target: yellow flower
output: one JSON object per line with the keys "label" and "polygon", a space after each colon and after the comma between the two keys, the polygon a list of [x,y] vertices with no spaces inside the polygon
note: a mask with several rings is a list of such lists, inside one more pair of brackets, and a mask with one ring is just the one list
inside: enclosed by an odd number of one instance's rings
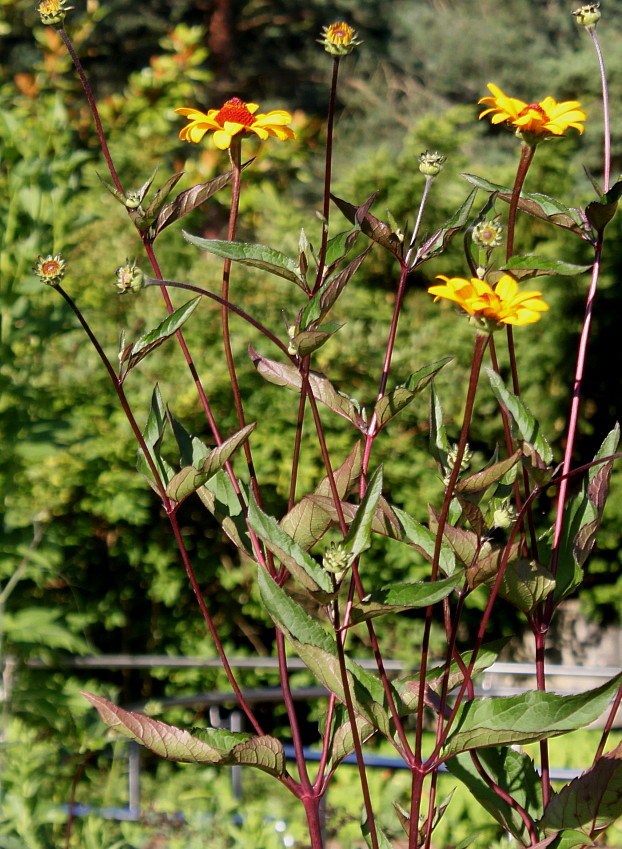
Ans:
{"label": "yellow flower", "polygon": [[57,26],[61,25],[66,15],[66,12],[71,10],[75,7],[69,7],[65,5],[68,0],[43,0],[35,10],[39,12],[42,24]]}
{"label": "yellow flower", "polygon": [[506,122],[515,127],[518,133],[530,135],[535,140],[541,140],[548,137],[563,135],[568,128],[574,128],[583,134],[584,128],[582,124],[586,119],[585,111],[579,109],[580,103],[576,101],[568,101],[557,103],[553,98],[548,96],[540,102],[528,104],[520,100],[506,96],[495,84],[489,82],[487,86],[493,96],[480,99],[479,103],[490,106],[479,115],[480,119],[491,114],[491,123],[496,124]]}
{"label": "yellow flower", "polygon": [[540,299],[541,291],[527,291],[520,293],[515,279],[505,273],[494,287],[479,278],[472,278],[468,280],[461,278],[449,278],[440,274],[437,278],[444,281],[444,285],[435,285],[428,288],[428,292],[435,296],[435,302],[443,297],[456,303],[476,320],[476,325],[488,331],[494,330],[502,324],[523,325],[534,323],[540,319],[540,313],[549,309],[548,305]]}
{"label": "yellow flower", "polygon": [[283,110],[272,111],[266,114],[255,115],[259,105],[252,103],[246,103],[236,97],[226,102],[220,110],[215,109],[209,110],[207,114],[191,108],[179,108],[174,111],[189,118],[190,123],[181,130],[179,135],[180,139],[199,144],[206,132],[214,131],[214,142],[217,148],[223,150],[228,149],[234,136],[242,133],[243,137],[253,132],[263,140],[271,136],[284,140],[296,138],[295,133],[286,125],[292,121],[291,113]]}

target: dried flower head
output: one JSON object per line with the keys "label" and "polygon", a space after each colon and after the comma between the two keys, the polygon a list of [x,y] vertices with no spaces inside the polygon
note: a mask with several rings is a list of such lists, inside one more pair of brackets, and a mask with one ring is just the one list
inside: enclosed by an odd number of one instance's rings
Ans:
{"label": "dried flower head", "polygon": [[206,113],[190,108],[179,108],[174,111],[188,118],[190,123],[179,132],[179,139],[199,144],[206,132],[213,132],[214,145],[221,150],[228,149],[234,136],[244,137],[253,133],[263,140],[271,136],[284,140],[297,138],[294,131],[286,125],[292,122],[292,115],[284,110],[277,110],[264,114],[255,114],[259,106],[253,103],[247,103],[236,97],[227,101],[221,109],[212,109]]}
{"label": "dried flower head", "polygon": [[322,44],[327,52],[336,57],[344,56],[349,54],[353,51],[354,47],[358,46],[364,42],[358,40],[358,35],[351,26],[344,22],[340,21],[322,29],[322,38],[318,39],[318,43]]}
{"label": "dried flower head", "polygon": [[437,152],[431,153],[427,150],[418,157],[419,165],[419,169],[421,173],[428,177],[436,177],[440,172],[447,158],[447,156]]}
{"label": "dried flower head", "polygon": [[571,13],[576,19],[576,23],[587,28],[591,28],[595,26],[601,18],[600,3],[596,1],[596,3],[585,4]]}
{"label": "dried flower head", "polygon": [[537,291],[519,292],[517,280],[505,273],[493,288],[489,283],[478,278],[465,279],[461,278],[450,278],[438,274],[437,279],[443,280],[445,284],[428,287],[428,293],[435,295],[435,302],[442,298],[455,302],[470,316],[478,331],[490,333],[506,324],[521,326],[537,322],[541,317],[540,313],[549,309],[548,305],[540,298],[541,292]]}
{"label": "dried flower head", "polygon": [[494,84],[490,82],[487,86],[493,96],[481,98],[479,103],[489,105],[480,115],[480,119],[490,114],[493,125],[505,122],[508,126],[515,128],[516,132],[527,144],[534,145],[548,138],[561,136],[570,128],[576,129],[582,134],[584,130],[583,123],[586,119],[586,113],[579,109],[580,103],[576,101],[557,102],[551,97],[547,97],[538,103],[529,103],[507,96]]}
{"label": "dried flower head", "polygon": [[479,247],[489,249],[500,246],[503,242],[503,236],[504,226],[500,223],[501,215],[500,213],[490,220],[481,222],[473,227],[472,234],[472,241]]}
{"label": "dried flower head", "polygon": [[42,0],[36,10],[40,15],[41,21],[44,25],[55,26],[62,26],[66,13],[75,7],[66,6],[66,0]]}
{"label": "dried flower head", "polygon": [[130,263],[129,259],[126,259],[126,264],[115,269],[116,280],[115,284],[119,294],[125,294],[129,292],[137,292],[144,286],[144,273],[136,266],[136,262]]}
{"label": "dried flower head", "polygon": [[36,263],[32,270],[39,278],[42,282],[48,285],[55,286],[59,284],[65,275],[66,267],[66,263],[60,253],[54,256],[50,255],[44,258],[39,255]]}

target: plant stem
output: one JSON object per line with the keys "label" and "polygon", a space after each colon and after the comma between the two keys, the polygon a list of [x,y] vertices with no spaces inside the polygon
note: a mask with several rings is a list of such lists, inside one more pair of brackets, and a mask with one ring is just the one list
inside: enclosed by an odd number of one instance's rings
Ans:
{"label": "plant stem", "polygon": [[603,55],[598,37],[596,32],[596,28],[593,26],[588,28],[589,33],[593,41],[597,56],[601,78],[601,83],[603,103],[604,155],[604,161],[603,193],[607,193],[610,187],[611,153],[610,103],[608,93],[608,85]]}
{"label": "plant stem", "polygon": [[324,190],[323,195],[323,217],[321,242],[316,279],[312,294],[320,288],[323,280],[328,235],[330,208],[330,193],[332,174],[332,158],[334,123],[335,107],[340,57],[334,56],[333,61],[333,67],[327,119],[327,138],[325,156]]}

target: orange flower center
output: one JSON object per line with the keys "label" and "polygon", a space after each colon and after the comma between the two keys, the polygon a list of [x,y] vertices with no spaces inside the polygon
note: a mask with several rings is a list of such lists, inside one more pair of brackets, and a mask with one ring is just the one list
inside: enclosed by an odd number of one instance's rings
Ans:
{"label": "orange flower center", "polygon": [[354,33],[351,27],[344,22],[340,22],[333,24],[328,28],[327,35],[328,40],[334,44],[343,45],[348,45],[352,39]]}
{"label": "orange flower center", "polygon": [[219,125],[224,126],[225,122],[230,122],[239,124],[249,127],[253,125],[255,119],[252,114],[247,108],[245,103],[239,98],[235,97],[227,101],[214,118]]}
{"label": "orange flower center", "polygon": [[531,110],[538,112],[541,117],[546,121],[549,121],[549,116],[539,103],[530,103],[520,112],[518,117],[525,115]]}
{"label": "orange flower center", "polygon": [[60,264],[55,260],[50,260],[43,263],[41,267],[41,271],[43,275],[49,276],[58,273],[60,268]]}

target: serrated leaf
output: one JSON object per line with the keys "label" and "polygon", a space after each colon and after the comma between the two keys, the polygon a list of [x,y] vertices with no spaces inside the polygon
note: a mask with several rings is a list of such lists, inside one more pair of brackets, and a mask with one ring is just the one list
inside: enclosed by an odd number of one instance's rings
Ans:
{"label": "serrated leaf", "polygon": [[273,517],[269,516],[259,508],[254,498],[251,496],[248,513],[248,522],[250,526],[269,549],[297,580],[300,584],[322,603],[326,603],[335,597],[335,593],[332,578],[309,553],[293,540],[277,522]]}
{"label": "serrated leaf", "polygon": [[423,367],[411,375],[403,386],[398,387],[377,401],[374,410],[379,430],[412,401],[416,395],[425,389],[434,377],[453,357],[449,356],[441,360]]}
{"label": "serrated leaf", "polygon": [[219,446],[213,449],[203,461],[200,470],[191,466],[182,468],[170,481],[166,489],[167,495],[177,502],[182,501],[213,477],[217,471],[223,467],[233,454],[248,438],[256,426],[256,423],[251,423],[227,439]]}
{"label": "serrated leaf", "polygon": [[331,198],[342,213],[350,222],[358,226],[366,236],[383,247],[396,257],[401,260],[403,248],[402,243],[398,235],[389,227],[369,212],[370,207],[375,199],[377,191],[361,206],[356,206],[331,194]]}
{"label": "serrated leaf", "polygon": [[501,271],[512,271],[513,275],[519,279],[527,279],[538,276],[547,275],[575,276],[591,270],[592,265],[578,265],[542,256],[525,255],[511,257],[506,264],[501,267]]}
{"label": "serrated leaf", "polygon": [[[487,774],[526,811],[533,820],[537,820],[542,814],[543,809],[542,796],[542,783],[531,758],[527,755],[508,748],[478,750],[478,757]],[[522,844],[529,840],[523,821],[517,811],[498,795],[482,777],[474,765],[470,755],[463,753],[448,762],[447,766],[450,773],[467,786],[473,796],[486,811]]]}
{"label": "serrated leaf", "polygon": [[[180,193],[173,201],[162,208],[158,214],[157,209],[159,201],[159,192],[154,198],[155,205],[154,212],[157,216],[152,226],[149,234],[152,242],[158,236],[161,231],[199,206],[231,181],[233,173],[231,170],[206,182],[192,187]],[[251,165],[252,159],[242,164],[242,170]]]}
{"label": "serrated leaf", "polygon": [[201,238],[182,231],[184,238],[192,244],[201,249],[220,257],[246,265],[257,268],[295,283],[304,289],[306,284],[300,273],[298,263],[279,251],[263,245]]}
{"label": "serrated leaf", "polygon": [[[436,534],[405,512],[397,508],[393,508],[406,536],[416,550],[420,552],[429,562],[433,562],[433,558],[436,544]],[[444,574],[448,576],[453,574],[456,569],[455,557],[447,544],[442,542],[439,560],[439,567]]]}
{"label": "serrated leaf", "polygon": [[535,561],[531,561],[521,558],[508,563],[498,589],[498,594],[525,613],[530,614],[546,599],[555,586],[555,580],[550,572],[543,566]]}
{"label": "serrated leaf", "polygon": [[414,262],[410,266],[411,271],[419,265],[443,251],[453,236],[467,224],[470,213],[477,191],[473,190],[458,209],[443,226],[421,244],[416,253]]}
{"label": "serrated leaf", "polygon": [[120,358],[124,367],[124,376],[152,351],[161,345],[180,329],[190,316],[202,298],[198,297],[188,302],[167,316],[158,326],[142,336],[133,344],[127,347]]}
{"label": "serrated leaf", "polygon": [[[591,235],[585,225],[578,210],[567,207],[555,198],[542,194],[521,192],[518,204],[520,210],[535,217],[546,220],[555,225],[570,230],[585,239],[591,240]],[[504,187],[474,175],[463,173],[461,176],[474,186],[488,192],[496,192],[498,197],[507,203],[511,201],[513,192],[511,187]]]}
{"label": "serrated leaf", "polygon": [[538,825],[548,834],[568,829],[579,831],[593,840],[597,832],[607,827],[622,815],[622,744],[619,744],[613,751],[599,758],[592,768],[573,780],[552,797]]}
{"label": "serrated leaf", "polygon": [[500,376],[491,368],[486,368],[492,389],[499,402],[503,404],[512,417],[523,439],[534,446],[545,463],[549,464],[553,458],[552,450],[542,432],[538,422],[522,400],[508,390]]}
{"label": "serrated leaf", "polygon": [[379,616],[428,606],[434,604],[448,596],[454,589],[464,581],[464,575],[463,571],[457,571],[449,577],[433,582],[400,583],[386,586],[372,592],[361,601],[354,603],[351,616],[352,624],[357,624]]}
{"label": "serrated leaf", "polygon": [[[322,627],[319,622],[311,618],[261,567],[258,571],[258,584],[262,601],[268,613],[314,676],[343,703],[346,703],[345,688],[339,664],[336,642]],[[355,712],[387,736],[389,732],[389,718],[385,702],[385,695],[381,681],[346,656],[347,683],[351,694]]]}
{"label": "serrated leaf", "polygon": [[443,756],[451,756],[463,751],[484,747],[533,742],[567,733],[590,724],[602,714],[619,686],[621,674],[599,687],[577,695],[561,695],[540,691],[531,691],[515,696],[473,700],[460,707],[453,727],[447,739],[443,752]]}
{"label": "serrated leaf", "polygon": [[353,560],[356,557],[370,546],[372,520],[382,493],[383,479],[383,466],[378,466],[367,483],[365,494],[357,510],[356,515],[349,528],[348,533],[343,544]]}
{"label": "serrated leaf", "polygon": [[[337,390],[330,381],[322,373],[310,371],[308,375],[309,383],[314,397],[339,415],[349,420],[361,431],[365,432],[366,425],[352,400]],[[285,386],[296,391],[300,391],[303,383],[302,377],[298,368],[290,364],[281,363],[261,356],[252,346],[248,346],[249,354],[256,369],[267,381],[281,386]]]}
{"label": "serrated leaf", "polygon": [[[281,527],[300,545],[308,550],[321,538],[331,524],[331,516],[321,507],[307,497],[303,497],[283,518],[280,522]],[[361,472],[361,444],[357,442],[344,462],[333,473],[337,491],[342,499],[358,479]],[[328,477],[324,477],[314,491],[314,496],[321,496],[332,497],[332,491]]]}

